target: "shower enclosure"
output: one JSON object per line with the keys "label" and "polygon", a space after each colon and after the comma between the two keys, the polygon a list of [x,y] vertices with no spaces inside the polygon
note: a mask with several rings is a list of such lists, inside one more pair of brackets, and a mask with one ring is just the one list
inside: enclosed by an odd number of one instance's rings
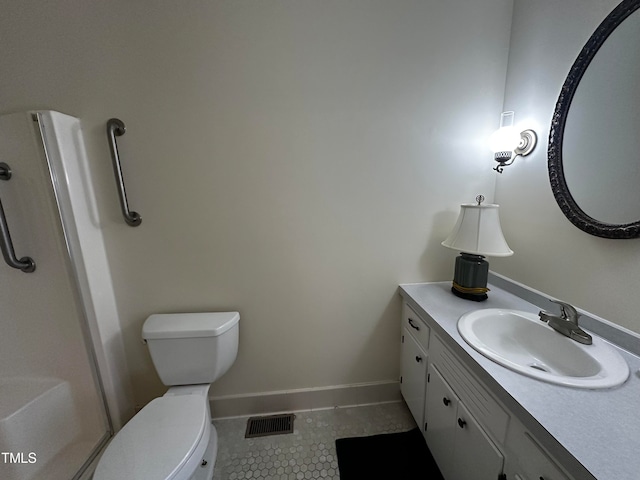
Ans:
{"label": "shower enclosure", "polygon": [[[66,161],[77,162],[84,150],[78,119],[53,112],[31,112],[0,116],[0,212],[7,221],[0,221],[3,256],[6,262],[0,262],[0,477],[4,480],[29,480],[33,479],[66,480],[84,478],[86,468],[108,440],[113,431],[103,387],[97,366],[95,337],[97,326],[86,319],[95,314],[96,302],[87,281],[91,266],[81,254],[81,227],[74,223],[81,212],[74,211],[71,195],[86,195],[86,186],[79,185],[65,166]],[[23,268],[27,257],[31,258],[35,269]],[[89,218],[92,199],[84,198]],[[82,164],[73,167],[82,174]]]}

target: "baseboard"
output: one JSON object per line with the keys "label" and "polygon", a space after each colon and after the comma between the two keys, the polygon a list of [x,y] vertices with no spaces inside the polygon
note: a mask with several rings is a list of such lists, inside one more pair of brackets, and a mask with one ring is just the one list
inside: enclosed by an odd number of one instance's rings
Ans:
{"label": "baseboard", "polygon": [[400,401],[401,397],[399,384],[396,380],[392,382],[378,382],[281,391],[263,392],[251,394],[210,397],[212,418],[223,418],[267,414],[283,412],[304,411]]}

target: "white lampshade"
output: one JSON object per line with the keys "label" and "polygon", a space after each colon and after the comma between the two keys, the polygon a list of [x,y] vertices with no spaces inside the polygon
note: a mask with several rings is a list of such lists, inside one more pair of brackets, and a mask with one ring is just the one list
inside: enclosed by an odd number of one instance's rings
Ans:
{"label": "white lampshade", "polygon": [[442,242],[443,246],[462,252],[477,255],[503,257],[513,255],[513,251],[509,247],[502,233],[498,210],[499,206],[494,204],[462,204],[457,222],[451,234]]}

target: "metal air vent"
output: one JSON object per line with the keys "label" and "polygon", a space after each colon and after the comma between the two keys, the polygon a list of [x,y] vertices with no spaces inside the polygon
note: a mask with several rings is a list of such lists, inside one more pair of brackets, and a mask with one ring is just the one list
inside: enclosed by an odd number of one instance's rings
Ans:
{"label": "metal air vent", "polygon": [[293,433],[295,414],[278,414],[280,415],[275,415],[255,417],[250,417],[248,420],[245,438],[249,438],[274,435]]}

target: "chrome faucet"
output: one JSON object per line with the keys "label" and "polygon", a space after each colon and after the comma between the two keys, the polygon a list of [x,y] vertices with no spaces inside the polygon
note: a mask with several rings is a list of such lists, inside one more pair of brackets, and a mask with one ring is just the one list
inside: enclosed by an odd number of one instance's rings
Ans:
{"label": "chrome faucet", "polygon": [[559,316],[553,314],[542,310],[539,313],[540,320],[548,323],[550,327],[562,334],[580,343],[588,345],[592,344],[592,337],[579,327],[578,323],[578,319],[580,315],[572,305],[561,301],[551,300],[550,301],[560,305],[561,315]]}

